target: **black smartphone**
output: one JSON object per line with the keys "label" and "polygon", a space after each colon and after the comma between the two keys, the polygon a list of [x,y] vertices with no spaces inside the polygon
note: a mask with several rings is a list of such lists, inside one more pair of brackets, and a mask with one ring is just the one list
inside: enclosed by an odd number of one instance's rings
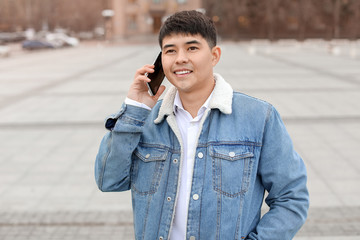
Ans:
{"label": "black smartphone", "polygon": [[148,78],[151,79],[151,82],[147,83],[149,88],[150,93],[154,96],[157,92],[162,83],[165,76],[162,66],[161,59],[162,52],[160,52],[156,59],[154,63],[154,72],[152,73],[148,73]]}

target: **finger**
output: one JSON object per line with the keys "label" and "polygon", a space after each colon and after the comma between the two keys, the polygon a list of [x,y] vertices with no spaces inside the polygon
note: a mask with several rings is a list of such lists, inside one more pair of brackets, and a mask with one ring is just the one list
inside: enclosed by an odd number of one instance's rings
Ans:
{"label": "finger", "polygon": [[145,65],[141,68],[140,68],[136,71],[136,75],[145,75],[146,73],[150,73],[154,72],[154,65]]}
{"label": "finger", "polygon": [[138,76],[134,79],[138,82],[149,82],[152,80],[150,79],[145,75],[140,75]]}

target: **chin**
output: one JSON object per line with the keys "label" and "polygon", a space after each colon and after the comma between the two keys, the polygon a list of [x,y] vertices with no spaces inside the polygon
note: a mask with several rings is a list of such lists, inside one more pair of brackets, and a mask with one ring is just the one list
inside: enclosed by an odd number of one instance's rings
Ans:
{"label": "chin", "polygon": [[193,88],[189,86],[179,86],[181,87],[176,87],[178,91],[185,93],[189,93],[193,92]]}

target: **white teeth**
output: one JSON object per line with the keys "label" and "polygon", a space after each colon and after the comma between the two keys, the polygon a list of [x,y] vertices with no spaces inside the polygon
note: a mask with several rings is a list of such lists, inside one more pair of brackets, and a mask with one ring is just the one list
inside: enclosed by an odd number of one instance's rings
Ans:
{"label": "white teeth", "polygon": [[178,71],[174,73],[176,74],[180,74],[178,75],[182,74],[186,74],[191,72],[192,71],[187,71],[183,70],[185,71]]}

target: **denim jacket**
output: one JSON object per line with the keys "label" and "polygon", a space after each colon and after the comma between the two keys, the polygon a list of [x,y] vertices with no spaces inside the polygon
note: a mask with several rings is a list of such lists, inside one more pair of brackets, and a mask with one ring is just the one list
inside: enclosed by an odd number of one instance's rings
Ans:
{"label": "denim jacket", "polygon": [[[216,239],[227,240],[238,239],[291,240],[306,220],[309,201],[306,184],[307,178],[305,166],[300,156],[294,151],[292,142],[278,113],[273,106],[265,102],[234,91],[219,74],[215,74],[216,83],[210,103],[210,108],[206,111],[201,123],[195,155],[192,177],[192,184],[188,212],[186,239]],[[138,107],[124,104],[119,112],[107,119],[106,126],[110,131],[103,137],[95,164],[95,177],[100,191],[123,191],[131,189],[135,232],[136,239],[169,239],[177,197],[181,167],[182,141],[173,110],[173,105],[176,89],[172,87],[151,111]],[[271,209],[261,217],[261,208],[266,190],[267,194],[265,202]]]}

